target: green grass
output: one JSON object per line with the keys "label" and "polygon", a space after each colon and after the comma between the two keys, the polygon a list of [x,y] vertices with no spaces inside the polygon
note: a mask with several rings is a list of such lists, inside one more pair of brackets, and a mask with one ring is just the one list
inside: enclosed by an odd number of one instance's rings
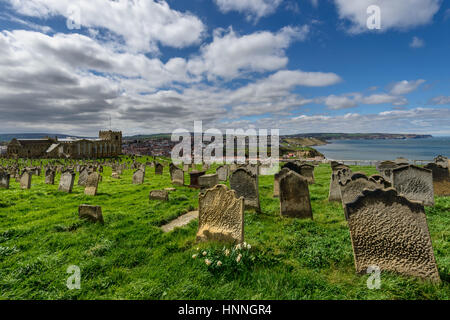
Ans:
{"label": "green grass", "polygon": [[[251,253],[242,260],[243,267],[235,270],[236,264],[224,262],[223,269],[209,267],[199,258],[193,259],[192,254],[205,251],[216,254],[224,245],[211,243],[196,244],[197,221],[165,235],[158,227],[182,214],[198,207],[197,191],[184,187],[176,187],[177,191],[170,194],[170,202],[148,201],[149,190],[171,187],[167,167],[163,176],[155,176],[151,167],[147,169],[146,180],[143,185],[131,185],[132,170],[125,171],[120,180],[111,179],[111,169],[106,167],[97,197],[84,196],[82,188],[75,185],[73,194],[58,193],[57,186],[45,186],[43,177],[33,177],[32,190],[20,190],[19,184],[12,180],[10,190],[0,190],[0,299],[450,299],[450,197],[437,197],[435,208],[427,208],[427,218],[442,284],[437,286],[421,280],[387,273],[381,274],[381,290],[368,290],[366,283],[368,275],[355,275],[350,237],[341,204],[327,202],[331,168],[323,164],[315,171],[316,183],[310,187],[314,221],[288,219],[279,217],[279,200],[272,197],[273,176],[260,176],[260,192],[262,213],[245,212],[245,240],[252,245]],[[105,225],[93,224],[78,219],[77,210],[80,204],[102,205]],[[70,275],[65,272],[71,264],[81,268],[81,290],[68,290],[65,283]],[[352,171],[362,171],[372,175],[376,170],[370,167],[352,167]]]}

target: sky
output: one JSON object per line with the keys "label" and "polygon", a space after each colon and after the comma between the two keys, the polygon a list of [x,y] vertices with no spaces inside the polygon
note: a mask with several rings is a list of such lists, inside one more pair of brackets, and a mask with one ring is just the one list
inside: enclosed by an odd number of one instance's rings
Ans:
{"label": "sky", "polygon": [[[61,133],[94,137],[102,129],[120,130],[126,135],[160,133],[169,133],[179,128],[193,131],[194,121],[203,121],[203,129],[279,129],[281,134],[324,132],[366,132],[450,135],[450,1],[433,0],[190,0],[0,0],[0,133]],[[376,12],[368,9],[372,4],[379,8],[380,29],[374,28]]]}

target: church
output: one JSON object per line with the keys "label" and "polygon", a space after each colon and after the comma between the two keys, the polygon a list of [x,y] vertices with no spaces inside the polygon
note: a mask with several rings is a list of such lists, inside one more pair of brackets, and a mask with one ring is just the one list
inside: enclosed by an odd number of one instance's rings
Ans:
{"label": "church", "polygon": [[91,159],[113,157],[118,156],[122,154],[122,131],[99,131],[99,139],[71,138],[61,139],[48,137],[41,139],[12,139],[7,148],[7,157],[12,158],[42,158],[53,159],[57,158],[78,159]]}

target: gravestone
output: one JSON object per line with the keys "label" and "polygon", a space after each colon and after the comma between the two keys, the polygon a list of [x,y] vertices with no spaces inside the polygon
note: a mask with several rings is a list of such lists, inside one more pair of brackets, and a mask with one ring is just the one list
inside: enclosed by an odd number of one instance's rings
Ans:
{"label": "gravestone", "polygon": [[132,183],[136,185],[139,185],[144,183],[145,172],[143,170],[139,169],[134,172],[132,180]]}
{"label": "gravestone", "polygon": [[5,171],[0,171],[0,188],[5,189],[9,189],[10,178],[10,174]]}
{"label": "gravestone", "polygon": [[159,163],[155,163],[155,175],[163,175],[163,169],[164,169],[163,165]]}
{"label": "gravestone", "polygon": [[198,189],[200,188],[199,181],[199,177],[203,176],[205,173],[205,171],[198,171],[194,170],[189,173],[190,177],[190,183],[189,187]]}
{"label": "gravestone", "polygon": [[295,172],[290,170],[290,171],[280,178],[280,213],[282,217],[301,218],[313,218],[308,184],[308,180],[303,176],[300,175]]}
{"label": "gravestone", "polygon": [[369,177],[369,180],[374,182],[380,185],[384,188],[390,188],[392,187],[392,183],[380,175],[374,174]]}
{"label": "gravestone", "polygon": [[284,167],[281,168],[286,168],[295,172],[301,175],[302,175],[300,167],[301,164],[297,161],[293,162],[289,162],[282,166]]}
{"label": "gravestone", "polygon": [[55,171],[49,168],[45,170],[45,184],[52,185],[54,185],[55,181]]}
{"label": "gravestone", "polygon": [[424,207],[419,202],[412,202],[397,193],[392,187],[388,189],[364,190],[362,194],[354,201],[346,205],[345,210],[352,242],[356,272],[365,275],[369,266],[377,266],[383,271],[390,271],[410,276],[414,276],[426,279],[439,283],[440,279],[433,251],[432,244],[427,224]]}
{"label": "gravestone", "polygon": [[289,172],[291,171],[291,170],[287,168],[284,168],[274,175],[274,182],[273,193],[273,197],[275,198],[279,197],[280,193],[280,185],[279,185],[281,178]]}
{"label": "gravestone", "polygon": [[401,157],[397,158],[394,162],[398,165],[409,165],[409,160],[405,158]]}
{"label": "gravestone", "polygon": [[171,168],[171,178],[172,184],[183,186],[184,184],[184,171],[181,169],[175,166]]}
{"label": "gravestone", "polygon": [[95,196],[97,193],[100,176],[97,172],[92,172],[94,173],[89,174],[88,178],[86,182],[85,191],[84,190],[85,195],[91,196]]}
{"label": "gravestone", "polygon": [[87,178],[88,180],[89,173],[87,168],[81,168],[81,171],[79,175],[78,182],[78,186],[86,186]]}
{"label": "gravestone", "polygon": [[418,201],[422,203],[426,206],[434,206],[434,195],[432,171],[427,169],[411,165],[395,168],[392,172],[393,181],[392,182],[393,186],[400,195],[404,196],[411,201]]}
{"label": "gravestone", "polygon": [[229,171],[228,170],[228,166],[226,165],[222,165],[216,169],[216,173],[218,174],[219,180],[219,181],[226,182],[228,179],[228,175]]}
{"label": "gravestone", "polygon": [[332,201],[341,201],[341,193],[339,184],[339,180],[342,179],[347,180],[345,179],[349,178],[352,173],[350,169],[348,167],[344,166],[334,166],[334,170],[336,170],[332,172],[330,183],[328,200],[331,202]]}
{"label": "gravestone", "polygon": [[31,187],[32,174],[27,171],[24,171],[21,176],[20,179],[20,185],[21,189],[30,189]]}
{"label": "gravestone", "polygon": [[440,155],[434,159],[434,163],[437,165],[448,169],[449,167],[449,159],[447,157]]}
{"label": "gravestone", "polygon": [[347,203],[354,202],[364,189],[374,190],[375,189],[382,189],[384,185],[381,185],[375,182],[370,180],[365,174],[357,172],[352,174],[351,176],[346,179],[339,179],[339,182],[342,204],[344,208]]}
{"label": "gravestone", "polygon": [[168,191],[162,190],[154,190],[150,192],[149,199],[152,200],[157,200],[168,201],[169,199],[169,195]]}
{"label": "gravestone", "polygon": [[76,174],[74,172],[70,171],[66,171],[61,174],[60,181],[58,189],[58,191],[69,193],[71,193],[73,188],[75,178]]}
{"label": "gravestone", "polygon": [[219,181],[218,174],[206,174],[208,175],[204,175],[200,176],[198,181],[201,189],[207,189],[212,188],[218,184],[219,184]]}
{"label": "gravestone", "polygon": [[449,169],[436,164],[437,163],[430,163],[424,167],[432,171],[433,180],[433,184],[434,194],[438,196],[450,196],[450,173]]}
{"label": "gravestone", "polygon": [[379,163],[378,163],[376,167],[377,170],[386,180],[391,181],[392,181],[392,170],[396,168],[398,166],[397,163],[396,163],[392,161],[384,161]]}
{"label": "gravestone", "polygon": [[260,206],[259,195],[259,191],[258,176],[253,174],[242,168],[239,168],[230,174],[230,186],[232,190],[236,191],[237,197],[244,197],[244,201],[246,209],[254,209],[258,212],[261,212]]}
{"label": "gravestone", "polygon": [[188,164],[184,164],[183,167],[183,171],[185,172],[189,172],[189,165]]}
{"label": "gravestone", "polygon": [[305,177],[309,184],[313,184],[315,183],[314,176],[314,171],[315,167],[312,165],[307,164],[303,164],[299,166],[300,170],[300,176],[301,174],[304,178]]}
{"label": "gravestone", "polygon": [[224,185],[216,185],[214,188],[206,190],[204,194],[199,194],[199,225],[197,235],[197,241],[219,241],[237,243],[243,243],[244,239],[244,199],[241,197],[237,199],[235,191],[229,189]]}
{"label": "gravestone", "polygon": [[84,204],[79,206],[78,210],[79,216],[80,219],[84,219],[88,220],[92,222],[98,222],[102,224],[104,223],[101,206],[97,206],[85,205]]}
{"label": "gravestone", "polygon": [[111,178],[114,179],[120,179],[120,175],[119,172],[113,171],[111,175]]}

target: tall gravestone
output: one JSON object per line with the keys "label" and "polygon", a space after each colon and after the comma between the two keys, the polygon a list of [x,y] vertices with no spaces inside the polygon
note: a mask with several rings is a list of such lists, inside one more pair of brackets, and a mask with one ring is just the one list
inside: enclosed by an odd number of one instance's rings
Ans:
{"label": "tall gravestone", "polygon": [[31,187],[32,175],[30,172],[26,171],[24,171],[21,176],[20,179],[20,185],[21,189],[30,189]]}
{"label": "tall gravestone", "polygon": [[86,182],[84,194],[90,196],[94,196],[97,194],[100,177],[99,173],[95,172],[89,174],[88,178]]}
{"label": "tall gravestone", "polygon": [[175,166],[171,168],[171,178],[172,184],[183,186],[185,182],[184,179],[184,171],[181,169]]}
{"label": "tall gravestone", "polygon": [[197,241],[219,241],[237,243],[242,243],[244,240],[244,199],[236,197],[235,191],[229,189],[224,185],[216,185],[214,188],[206,190],[204,194],[199,194],[199,225],[197,235]]}
{"label": "tall gravestone", "polygon": [[356,271],[362,274],[367,272],[369,266],[377,266],[383,271],[389,271],[430,280],[439,284],[440,278],[435,259],[423,205],[417,202],[412,202],[397,193],[392,187],[388,189],[364,190],[356,200],[346,205],[345,211],[350,231]]}
{"label": "tall gravestone", "polygon": [[72,171],[66,171],[61,174],[60,181],[58,189],[58,191],[69,193],[71,193],[73,189],[74,182],[76,174]]}
{"label": "tall gravestone", "polygon": [[259,192],[259,187],[258,176],[253,174],[242,168],[239,168],[230,174],[230,186],[232,190],[236,191],[237,197],[244,197],[245,207],[249,209],[254,209],[258,212],[262,211],[260,210]]}
{"label": "tall gravestone", "polygon": [[341,201],[341,194],[340,190],[339,181],[342,177],[342,179],[347,179],[351,174],[352,173],[348,166],[337,166],[337,165],[332,167],[332,173],[330,181],[329,194],[328,200],[331,202],[334,201]]}
{"label": "tall gravestone", "polygon": [[392,183],[397,192],[412,201],[417,201],[422,202],[426,206],[434,206],[434,195],[432,171],[427,169],[411,165],[401,167],[397,168],[392,171]]}
{"label": "tall gravestone", "polygon": [[10,178],[10,174],[5,171],[0,171],[0,188],[7,189],[9,189]]}
{"label": "tall gravestone", "polygon": [[163,173],[163,169],[164,169],[163,165],[159,163],[155,163],[155,175],[162,175]]}
{"label": "tall gravestone", "polygon": [[82,167],[80,172],[78,180],[78,185],[84,187],[86,184],[89,174],[88,169],[84,167]]}
{"label": "tall gravestone", "polygon": [[53,169],[49,168],[45,170],[45,184],[52,185],[54,185],[55,181],[55,171]]}
{"label": "tall gravestone", "polygon": [[313,218],[310,197],[308,184],[308,180],[303,176],[302,176],[291,170],[280,179],[280,213],[282,217],[301,218]]}
{"label": "tall gravestone", "polygon": [[223,166],[219,166],[216,170],[217,175],[218,173],[219,181],[226,182],[228,179],[228,166],[226,165],[221,165]]}
{"label": "tall gravestone", "polygon": [[273,196],[274,197],[276,198],[279,197],[280,193],[280,182],[281,178],[289,172],[291,171],[291,170],[287,168],[284,168],[279,171],[281,172],[276,173],[274,176]]}
{"label": "tall gravestone", "polygon": [[143,170],[139,169],[134,172],[132,180],[132,183],[136,185],[139,185],[144,183],[145,172]]}
{"label": "tall gravestone", "polygon": [[440,196],[450,196],[450,172],[448,168],[441,166],[435,163],[429,163],[424,167],[432,171],[433,183],[433,187],[435,195]]}

